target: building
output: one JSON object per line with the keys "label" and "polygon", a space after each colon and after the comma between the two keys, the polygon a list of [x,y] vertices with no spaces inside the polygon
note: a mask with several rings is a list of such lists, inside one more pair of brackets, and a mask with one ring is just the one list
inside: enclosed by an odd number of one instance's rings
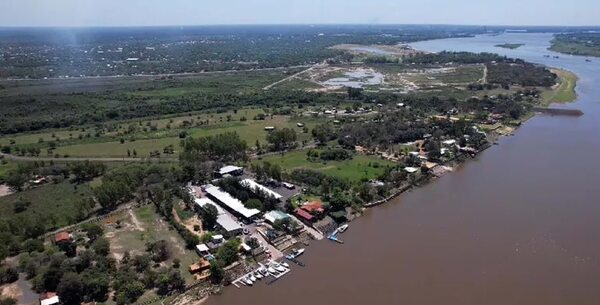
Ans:
{"label": "building", "polygon": [[269,212],[264,215],[264,219],[268,222],[272,224],[274,224],[276,221],[290,218],[290,216],[286,213],[282,212],[278,210],[274,210]]}
{"label": "building", "polygon": [[314,220],[314,216],[308,212],[300,208],[296,208],[298,209],[295,209],[294,214],[301,220],[306,223],[312,223]]}
{"label": "building", "polygon": [[198,244],[200,245],[196,245],[195,249],[196,249],[197,254],[203,257],[210,254],[210,250],[208,246],[205,244]]}
{"label": "building", "polygon": [[55,244],[70,243],[72,240],[72,238],[68,231],[63,231],[56,234],[55,233],[54,242]]}
{"label": "building", "polygon": [[277,200],[280,200],[283,196],[260,184],[251,179],[245,179],[240,182],[240,184],[255,193],[257,193],[261,192],[266,194]]}
{"label": "building", "polygon": [[55,305],[60,303],[60,301],[58,295],[54,292],[46,292],[46,293],[41,295],[40,300],[40,305]]}
{"label": "building", "polygon": [[321,201],[315,200],[313,201],[304,203],[300,208],[312,214],[323,213],[324,211],[323,203]]}
{"label": "building", "polygon": [[206,197],[201,198],[195,198],[195,202],[197,206],[197,209],[204,209],[208,204],[212,205],[216,208],[218,213],[217,220],[217,224],[220,230],[225,234],[229,236],[233,236],[241,234],[243,229],[239,224],[238,221],[220,206],[210,199]]}
{"label": "building", "polygon": [[221,177],[226,176],[224,175],[239,176],[243,174],[243,168],[241,167],[230,165],[228,165],[221,168],[217,171],[217,174]]}
{"label": "building", "polygon": [[204,191],[213,199],[217,202],[221,204],[221,206],[238,216],[242,217],[246,220],[250,220],[254,218],[260,214],[260,211],[256,209],[249,209],[245,207],[243,203],[226,192],[222,191],[220,188],[209,184],[210,185],[205,186]]}
{"label": "building", "polygon": [[199,262],[192,264],[189,267],[189,271],[191,274],[195,274],[201,272],[210,268],[210,262],[207,260],[203,258],[200,258]]}

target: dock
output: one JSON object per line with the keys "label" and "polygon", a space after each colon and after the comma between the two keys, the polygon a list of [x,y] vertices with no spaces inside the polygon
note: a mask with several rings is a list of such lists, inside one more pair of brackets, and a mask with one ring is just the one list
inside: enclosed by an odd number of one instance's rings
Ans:
{"label": "dock", "polygon": [[[274,273],[267,273],[262,279],[268,279],[266,283],[268,286],[281,278],[292,270],[282,265],[285,271]],[[232,280],[232,284],[237,288],[241,288],[243,286],[247,286],[251,287],[251,285],[244,283],[244,279],[248,278],[252,274],[256,274],[257,268],[241,276],[233,281]],[[259,263],[259,268],[263,268],[266,269],[272,265],[277,264],[281,265],[281,263],[271,260],[269,260],[266,265]],[[261,279],[257,279],[254,283],[258,283]]]}

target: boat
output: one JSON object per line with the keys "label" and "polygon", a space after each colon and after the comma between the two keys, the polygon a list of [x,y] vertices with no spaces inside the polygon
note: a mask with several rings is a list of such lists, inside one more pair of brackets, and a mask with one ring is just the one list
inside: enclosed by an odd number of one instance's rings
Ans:
{"label": "boat", "polygon": [[348,229],[349,225],[347,224],[345,224],[341,226],[338,229],[339,232],[341,233],[345,232]]}
{"label": "boat", "polygon": [[285,262],[282,262],[281,265],[284,266],[284,267],[289,269],[289,264]]}
{"label": "boat", "polygon": [[591,60],[589,59],[584,60],[587,62],[591,62]]}
{"label": "boat", "polygon": [[268,273],[267,269],[263,268],[265,267],[260,267],[258,270],[258,274],[259,274],[265,277],[269,274]]}
{"label": "boat", "polygon": [[303,248],[299,249],[294,249],[292,250],[294,257],[297,257],[303,254],[305,250],[306,249]]}
{"label": "boat", "polygon": [[257,278],[253,275],[255,274],[251,273],[249,274],[249,278],[252,282],[256,282],[257,280]]}
{"label": "boat", "polygon": [[284,272],[286,271],[285,267],[284,267],[277,263],[272,264],[273,268],[279,272]]}
{"label": "boat", "polygon": [[248,278],[244,278],[243,281],[245,283],[249,286],[253,285],[253,282]]}
{"label": "boat", "polygon": [[278,274],[278,272],[272,267],[268,267],[267,270],[268,272],[274,275]]}

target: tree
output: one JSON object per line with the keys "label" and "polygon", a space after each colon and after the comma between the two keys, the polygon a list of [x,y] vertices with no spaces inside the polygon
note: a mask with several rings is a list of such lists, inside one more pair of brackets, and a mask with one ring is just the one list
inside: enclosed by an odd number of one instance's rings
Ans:
{"label": "tree", "polygon": [[253,249],[255,249],[259,247],[259,243],[258,239],[254,237],[249,237],[251,238],[246,239],[245,243],[250,247]]}
{"label": "tree", "polygon": [[28,178],[29,177],[25,174],[17,171],[12,171],[8,173],[7,174],[5,180],[6,185],[10,188],[15,191],[21,191],[26,182]]}
{"label": "tree", "polygon": [[295,130],[288,128],[283,128],[283,129],[271,131],[267,136],[267,141],[272,145],[272,150],[277,151],[284,150],[289,148],[296,142],[297,136]]}
{"label": "tree", "polygon": [[201,214],[203,227],[208,230],[209,230],[213,229],[217,222],[218,212],[217,208],[214,205],[210,204],[206,204],[202,209],[202,210]]}
{"label": "tree", "polygon": [[148,250],[151,254],[152,258],[155,262],[162,262],[166,260],[170,257],[171,253],[168,243],[164,240],[160,240],[153,243],[149,243],[147,246],[147,252]]}
{"label": "tree", "polygon": [[17,300],[11,297],[0,297],[0,305],[17,305]]}
{"label": "tree", "polygon": [[214,261],[213,261],[210,266],[210,274],[211,282],[214,284],[220,284],[222,281],[224,277],[224,271],[222,267],[218,262]]}
{"label": "tree", "polygon": [[83,297],[82,293],[84,286],[81,277],[76,273],[69,272],[64,275],[61,280],[57,287],[57,293],[59,297],[62,304],[67,305],[78,305],[82,303]]}
{"label": "tree", "polygon": [[253,209],[257,209],[262,211],[264,209],[264,205],[260,200],[255,198],[252,198],[247,201],[246,201],[244,205],[246,208]]}
{"label": "tree", "polygon": [[13,209],[15,213],[20,213],[26,211],[29,206],[31,205],[31,201],[28,200],[23,198],[24,197],[19,197],[18,200],[13,203]]}
{"label": "tree", "polygon": [[330,125],[326,124],[320,124],[315,126],[312,130],[312,134],[313,138],[317,141],[319,145],[323,145],[327,143],[326,142],[330,140],[335,139],[335,134],[333,130]]}
{"label": "tree", "polygon": [[223,266],[227,266],[231,264],[237,260],[240,243],[238,239],[230,239],[218,249],[217,254],[217,258],[221,261]]}
{"label": "tree", "polygon": [[99,237],[103,235],[103,228],[99,225],[95,223],[87,223],[83,225],[83,229],[86,233],[87,237],[92,241],[94,241]]}
{"label": "tree", "polygon": [[108,255],[110,250],[110,246],[108,240],[102,237],[100,238],[99,238],[93,243],[92,247],[96,254],[104,256]]}
{"label": "tree", "polygon": [[18,280],[18,272],[15,268],[11,267],[7,267],[5,268],[0,268],[0,285],[8,283],[12,283]]}
{"label": "tree", "polygon": [[438,141],[430,140],[425,144],[425,149],[426,149],[428,153],[428,157],[434,160],[438,160],[441,156],[441,150],[439,144],[436,142]]}

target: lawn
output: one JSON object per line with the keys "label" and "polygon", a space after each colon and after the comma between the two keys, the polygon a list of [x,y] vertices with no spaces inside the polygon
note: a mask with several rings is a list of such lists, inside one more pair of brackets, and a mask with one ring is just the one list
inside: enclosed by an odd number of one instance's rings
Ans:
{"label": "lawn", "polygon": [[544,91],[542,94],[543,103],[548,105],[554,103],[567,103],[572,102],[578,97],[575,90],[578,77],[574,73],[564,70],[554,69],[551,71],[559,76],[559,85],[551,90]]}
{"label": "lawn", "polygon": [[121,220],[121,227],[117,229],[114,225],[106,226],[106,235],[110,241],[111,253],[117,259],[121,258],[125,251],[129,251],[131,255],[141,254],[145,252],[146,244],[160,240],[166,240],[171,251],[171,256],[164,264],[170,266],[175,258],[179,259],[181,263],[179,269],[188,284],[193,283],[193,277],[188,271],[189,265],[196,262],[199,258],[195,252],[185,248],[185,243],[178,233],[165,221],[155,211],[154,206],[150,205],[138,208],[131,211],[121,213],[117,220]]}
{"label": "lawn", "polygon": [[[48,184],[30,189],[3,197],[0,197],[0,219],[12,219],[16,217],[20,217],[34,221],[40,220],[45,222],[45,228],[49,230],[75,223],[77,220],[78,207],[84,199],[91,197],[91,190],[88,184],[74,185],[66,181],[58,184]],[[28,201],[30,204],[26,210],[17,214],[14,209],[14,203],[20,200]]]}
{"label": "lawn", "polygon": [[[169,136],[169,137],[131,141],[127,141],[122,144],[118,141],[78,144],[58,147],[55,151],[56,154],[78,157],[127,157],[127,150],[136,151],[138,157],[148,157],[151,152],[157,150],[162,153],[164,148],[169,145],[173,145],[176,151],[174,155],[161,155],[165,157],[176,157],[180,148],[179,146],[181,139],[177,136]],[[238,121],[226,122],[208,126],[191,128],[187,130],[192,137],[200,137],[219,134],[226,132],[236,132],[247,142],[248,146],[254,146],[257,140],[263,145],[266,144],[266,140],[267,132],[263,129],[267,126],[274,126],[278,128],[282,128],[286,127],[295,129],[298,135],[298,141],[309,140],[311,137],[309,133],[302,133],[302,129],[298,128],[295,124],[300,121],[286,116],[274,116],[273,119],[268,118],[264,120],[255,121],[250,119],[243,122]],[[317,119],[308,118],[303,121],[310,130],[320,121]]]}
{"label": "lawn", "polygon": [[358,181],[364,178],[369,179],[373,179],[384,173],[385,166],[392,166],[396,163],[381,159],[375,156],[369,156],[360,154],[356,155],[350,160],[341,161],[315,162],[307,160],[306,154],[307,150],[300,150],[288,153],[282,156],[280,155],[269,156],[261,159],[279,165],[285,170],[290,172],[294,169],[303,168],[316,170],[325,174],[348,179],[352,181]]}

